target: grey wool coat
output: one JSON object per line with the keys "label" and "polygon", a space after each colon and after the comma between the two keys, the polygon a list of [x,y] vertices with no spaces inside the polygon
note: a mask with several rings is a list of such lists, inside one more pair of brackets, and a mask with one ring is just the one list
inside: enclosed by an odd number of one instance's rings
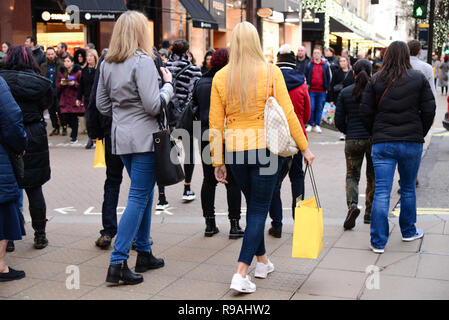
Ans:
{"label": "grey wool coat", "polygon": [[168,83],[164,84],[160,90],[159,86],[160,78],[152,58],[138,51],[137,53],[121,63],[110,63],[105,61],[101,66],[99,82],[97,92],[97,108],[101,114],[112,117],[111,137],[112,153],[116,155],[121,155],[137,153],[154,152],[153,133],[159,131],[157,116],[160,114],[162,99],[168,104],[174,95],[173,86]]}

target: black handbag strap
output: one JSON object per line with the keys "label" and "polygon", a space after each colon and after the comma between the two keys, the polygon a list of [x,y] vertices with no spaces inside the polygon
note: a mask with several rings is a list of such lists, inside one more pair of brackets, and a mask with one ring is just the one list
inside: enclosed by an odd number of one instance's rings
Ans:
{"label": "black handbag strap", "polygon": [[182,75],[184,72],[190,68],[191,65],[192,67],[192,63],[189,62],[189,64],[183,68],[174,75],[173,80],[174,91],[176,94],[176,86],[178,77]]}
{"label": "black handbag strap", "polygon": [[159,126],[159,130],[165,130],[168,126],[167,108],[167,104],[164,98],[161,97],[160,108],[160,113],[157,119]]}
{"label": "black handbag strap", "polygon": [[313,170],[311,165],[307,165],[305,170],[305,174],[303,175],[307,175],[307,171],[309,171],[309,176],[310,174],[312,188],[315,196],[318,208],[322,208],[321,205],[317,188],[316,181],[314,175]]}

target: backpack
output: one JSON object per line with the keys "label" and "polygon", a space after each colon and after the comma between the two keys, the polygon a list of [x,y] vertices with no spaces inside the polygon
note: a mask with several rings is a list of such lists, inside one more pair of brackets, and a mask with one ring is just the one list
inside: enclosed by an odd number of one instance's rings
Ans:
{"label": "backpack", "polygon": [[173,78],[174,96],[171,100],[169,104],[167,106],[167,113],[168,123],[169,127],[176,127],[177,124],[180,119],[185,108],[185,106],[181,101],[180,99],[176,97],[177,80],[179,76],[189,69],[192,65],[190,62],[189,64],[178,72],[177,72]]}
{"label": "backpack", "polygon": [[[268,64],[267,87],[267,100],[264,115],[266,143],[268,149],[273,153],[282,157],[290,157],[298,153],[299,151],[295,141],[291,135],[288,122],[283,109],[276,100],[276,92],[274,74],[274,66],[272,69]],[[270,83],[269,84],[271,70],[273,70],[273,93],[274,97],[269,97],[269,93]]]}

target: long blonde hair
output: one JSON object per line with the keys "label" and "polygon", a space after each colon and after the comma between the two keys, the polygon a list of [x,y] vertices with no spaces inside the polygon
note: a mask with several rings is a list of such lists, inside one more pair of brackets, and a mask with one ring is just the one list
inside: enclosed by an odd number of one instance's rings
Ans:
{"label": "long blonde hair", "polygon": [[262,64],[266,65],[257,29],[250,23],[245,21],[238,24],[233,30],[231,39],[229,63],[227,76],[226,95],[227,102],[239,102],[242,112],[247,112],[249,109],[250,92],[256,93],[258,67]]}
{"label": "long blonde hair", "polygon": [[106,61],[112,63],[119,63],[123,62],[136,53],[136,50],[139,50],[145,54],[153,58],[153,49],[152,51],[150,32],[148,25],[148,21],[144,14],[136,11],[127,11],[121,15],[115,24],[111,38],[109,50],[105,58]]}
{"label": "long blonde hair", "polygon": [[89,53],[93,55],[95,59],[95,69],[97,68],[99,60],[99,57],[97,51],[94,49],[89,49],[86,54],[86,66],[87,64],[87,54],[89,54]]}

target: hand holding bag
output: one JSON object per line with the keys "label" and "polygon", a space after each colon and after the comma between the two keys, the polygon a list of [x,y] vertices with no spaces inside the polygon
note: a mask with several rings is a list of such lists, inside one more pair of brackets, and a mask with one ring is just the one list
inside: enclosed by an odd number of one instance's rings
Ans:
{"label": "hand holding bag", "polygon": [[292,258],[317,259],[323,247],[323,210],[321,207],[312,167],[307,166],[305,174],[306,176],[308,168],[310,175],[315,196],[300,202],[298,206],[295,209],[295,214],[293,238],[292,254]]}
{"label": "hand holding bag", "polygon": [[[179,154],[176,144],[171,138],[171,134],[167,124],[166,107],[165,100],[161,98],[161,113],[158,119],[159,127],[160,131],[153,134],[155,153],[155,159],[156,181],[159,186],[168,186],[176,184],[184,180],[185,176],[181,165],[178,158]],[[177,153],[172,156],[171,156],[173,152]],[[172,161],[173,158],[176,161]]]}
{"label": "hand holding bag", "polygon": [[[276,100],[276,91],[274,73],[274,66],[272,69],[268,64],[267,83],[267,100],[264,115],[266,144],[268,149],[274,154],[284,157],[289,157],[298,153],[299,151],[295,141],[291,135],[288,122],[283,109]],[[274,97],[269,97],[269,92],[270,84],[269,82],[271,70],[272,70],[273,90]]]}

